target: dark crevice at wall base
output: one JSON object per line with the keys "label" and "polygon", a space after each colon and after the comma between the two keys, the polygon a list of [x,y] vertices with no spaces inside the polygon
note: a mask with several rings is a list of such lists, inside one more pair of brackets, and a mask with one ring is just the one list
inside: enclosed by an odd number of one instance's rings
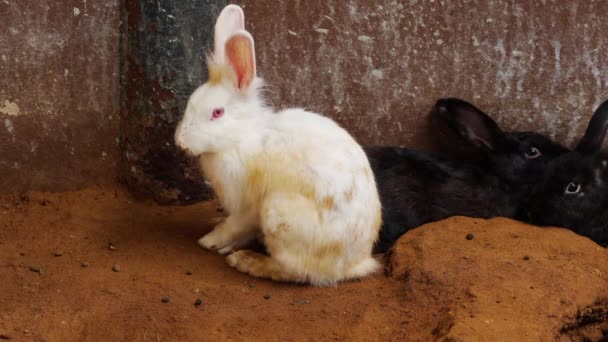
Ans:
{"label": "dark crevice at wall base", "polygon": [[121,101],[122,107],[120,136],[122,156],[120,168],[121,179],[133,191],[150,197],[161,203],[190,203],[211,198],[213,192],[204,182],[198,165],[178,150],[174,144],[174,130],[185,109],[189,95],[207,79],[205,56],[213,42],[213,25],[216,16],[225,5],[225,1],[203,1],[189,0],[152,2],[141,0],[124,0],[123,5],[123,24]]}

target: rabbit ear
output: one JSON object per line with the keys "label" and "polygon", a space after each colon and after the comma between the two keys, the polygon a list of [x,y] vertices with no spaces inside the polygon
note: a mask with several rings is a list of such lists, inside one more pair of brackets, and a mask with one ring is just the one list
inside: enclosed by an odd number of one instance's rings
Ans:
{"label": "rabbit ear", "polygon": [[249,32],[242,30],[232,35],[226,42],[225,46],[226,60],[236,75],[236,82],[235,86],[239,89],[243,90],[249,88],[256,75],[256,68],[254,46],[254,41]]}
{"label": "rabbit ear", "polygon": [[603,143],[608,127],[608,100],[606,100],[596,109],[591,118],[585,133],[576,148],[576,151],[582,154],[590,154],[599,150]]}
{"label": "rabbit ear", "polygon": [[438,100],[432,113],[432,116],[436,116],[438,119],[446,124],[462,138],[469,142],[478,148],[483,148],[492,151],[500,150],[506,138],[505,134],[489,116],[471,104],[463,100],[455,98],[448,98]]}
{"label": "rabbit ear", "polygon": [[216,62],[221,63],[225,62],[225,44],[229,37],[238,31],[244,30],[244,14],[242,8],[236,5],[230,4],[223,8],[216,21],[214,35],[214,57]]}

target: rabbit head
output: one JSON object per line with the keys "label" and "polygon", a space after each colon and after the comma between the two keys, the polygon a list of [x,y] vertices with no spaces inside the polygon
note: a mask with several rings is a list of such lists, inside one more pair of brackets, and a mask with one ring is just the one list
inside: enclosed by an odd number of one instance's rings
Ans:
{"label": "rabbit head", "polygon": [[521,210],[526,212],[522,218],[534,224],[564,227],[586,236],[601,244],[608,245],[608,152],[600,150],[608,127],[608,100],[597,108],[590,121],[585,134],[575,150],[558,158],[551,163],[542,180],[535,188],[528,200],[526,206]]}
{"label": "rabbit head", "polygon": [[439,99],[431,111],[430,119],[433,132],[441,152],[453,158],[478,164],[498,175],[507,182],[519,184],[533,184],[537,181],[549,162],[569,150],[540,133],[530,132],[505,132],[485,113],[473,105],[463,100],[455,98]]}
{"label": "rabbit head", "polygon": [[256,117],[265,109],[257,92],[262,80],[256,77],[256,67],[254,47],[254,41],[250,33],[244,30],[244,15],[242,9],[235,5],[228,5],[220,14],[216,22],[214,35],[215,43],[213,54],[207,58],[207,63],[209,75],[208,81],[197,89],[191,96],[188,102],[184,116],[178,125],[175,134],[176,145],[193,155],[216,152],[234,146],[250,128]]}

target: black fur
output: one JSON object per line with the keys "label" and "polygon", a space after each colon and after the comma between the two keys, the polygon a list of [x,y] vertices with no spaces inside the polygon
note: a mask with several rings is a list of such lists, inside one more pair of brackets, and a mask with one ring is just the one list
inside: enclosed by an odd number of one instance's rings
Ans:
{"label": "black fur", "polygon": [[[528,193],[532,185],[538,181],[549,162],[569,150],[539,134],[528,132],[504,133],[490,117],[469,103],[458,99],[450,98],[438,100],[431,113],[432,130],[438,133],[439,149],[457,157],[448,159],[434,154],[395,147],[364,147],[375,174],[383,207],[383,225],[374,252],[383,252],[389,249],[400,236],[409,230],[426,223],[457,215],[484,218],[500,216],[514,217],[521,201]],[[532,148],[536,149],[540,154],[532,153]]]}
{"label": "black fur", "polygon": [[531,196],[527,200],[521,211],[520,218],[538,225],[548,225],[568,228],[579,234],[590,238],[602,246],[608,246],[608,152],[599,150],[605,137],[608,124],[608,101],[605,101],[594,113],[584,136],[575,150],[562,156],[551,162],[542,180],[534,189]]}

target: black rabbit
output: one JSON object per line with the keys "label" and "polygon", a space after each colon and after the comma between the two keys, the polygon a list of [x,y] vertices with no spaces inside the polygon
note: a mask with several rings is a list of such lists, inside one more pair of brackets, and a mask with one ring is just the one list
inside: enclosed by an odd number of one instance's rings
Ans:
{"label": "black rabbit", "polygon": [[539,180],[550,161],[569,150],[538,133],[526,132],[504,133],[490,117],[468,102],[454,98],[439,99],[431,111],[432,130],[438,138],[439,149],[456,157],[450,159],[429,153],[394,147],[372,146],[365,149],[375,174],[383,208],[383,225],[374,251],[378,253],[388,250],[401,235],[411,229],[426,223],[457,215],[484,218],[501,216],[514,218],[522,198],[528,194],[531,187]]}
{"label": "black rabbit", "polygon": [[548,225],[568,228],[581,235],[586,236],[603,246],[608,246],[608,151],[601,151],[602,144],[608,127],[608,101],[604,101],[595,111],[588,126],[585,134],[575,150],[556,159],[550,163],[542,180],[533,190],[532,194],[522,208],[522,219],[538,225]]}

